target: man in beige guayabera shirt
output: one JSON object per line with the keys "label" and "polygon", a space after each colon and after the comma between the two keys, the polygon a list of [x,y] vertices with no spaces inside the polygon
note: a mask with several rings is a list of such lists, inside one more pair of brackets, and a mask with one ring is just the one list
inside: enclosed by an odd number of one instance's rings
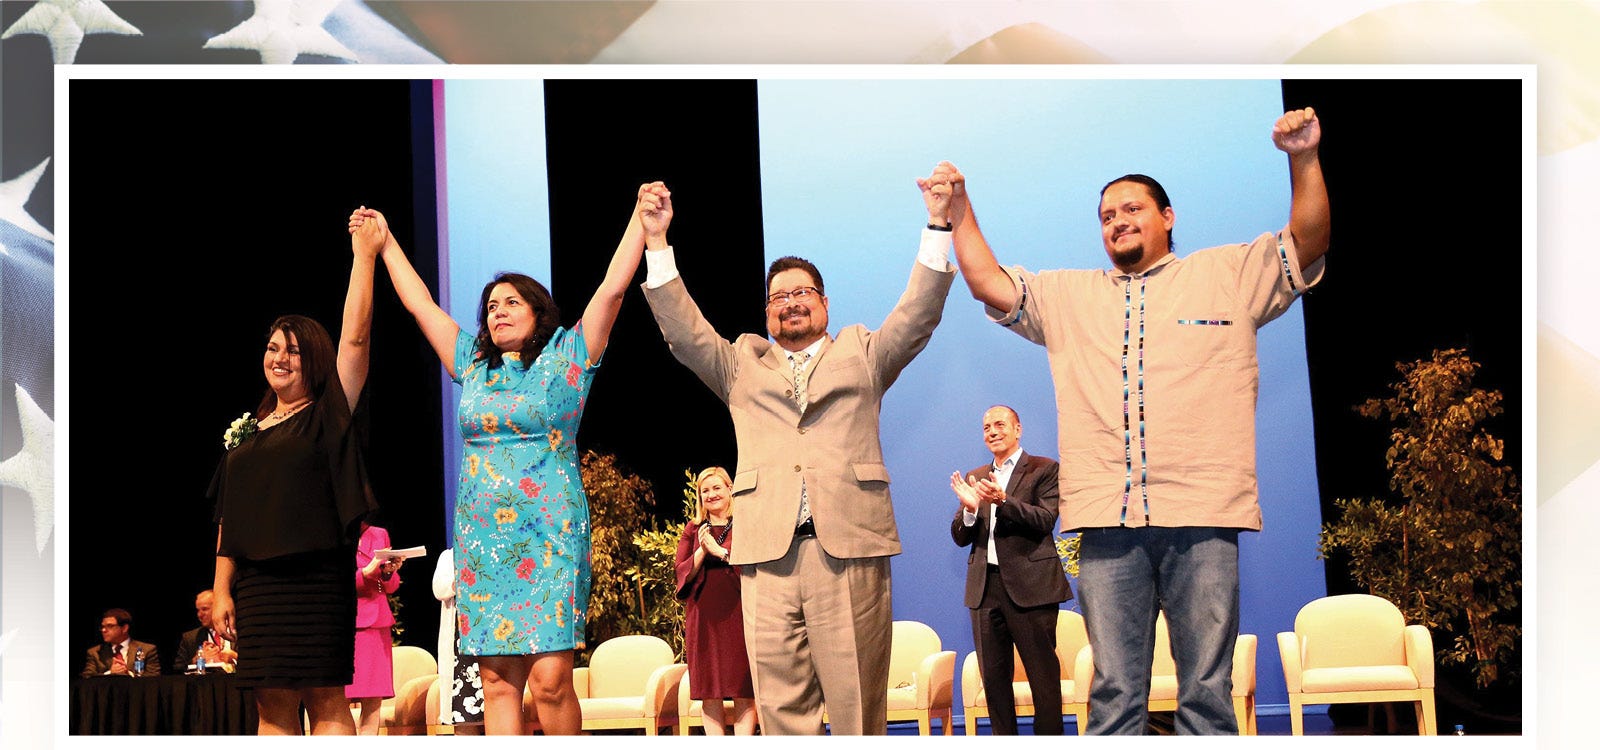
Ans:
{"label": "man in beige guayabera shirt", "polygon": [[1180,681],[1176,727],[1179,734],[1233,734],[1238,730],[1231,706],[1231,657],[1239,623],[1238,532],[1262,528],[1255,470],[1256,330],[1285,312],[1296,298],[1321,278],[1329,237],[1329,207],[1318,156],[1320,124],[1310,108],[1287,112],[1273,125],[1272,142],[1289,157],[1292,197],[1289,225],[1246,242],[1174,256],[1172,234],[1176,216],[1164,188],[1146,175],[1125,175],[1104,186],[1099,209],[1102,238],[1112,269],[1039,271],[1000,267],[978,227],[961,173],[946,162],[940,168],[953,186],[951,212],[958,265],[974,297],[987,304],[992,319],[1047,350],[1058,408],[1062,531],[1081,531],[1079,590],[1094,661],[1089,734],[1142,734],[1145,729],[1155,621],[1164,608]]}

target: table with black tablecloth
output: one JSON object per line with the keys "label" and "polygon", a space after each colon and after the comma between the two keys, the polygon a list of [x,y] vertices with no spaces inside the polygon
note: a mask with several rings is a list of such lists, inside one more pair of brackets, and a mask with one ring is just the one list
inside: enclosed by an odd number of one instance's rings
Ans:
{"label": "table with black tablecloth", "polygon": [[71,683],[70,730],[72,734],[107,735],[223,735],[256,734],[257,714],[253,691],[238,684],[234,675],[220,672],[211,672],[204,675],[181,675],[133,678],[113,676],[74,679]]}

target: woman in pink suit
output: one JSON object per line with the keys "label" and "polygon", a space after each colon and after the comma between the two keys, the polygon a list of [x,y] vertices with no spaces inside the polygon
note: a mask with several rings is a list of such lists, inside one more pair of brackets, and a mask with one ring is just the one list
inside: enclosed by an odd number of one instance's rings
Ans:
{"label": "woman in pink suit", "polygon": [[345,688],[346,698],[360,703],[359,735],[377,735],[381,726],[381,704],[384,698],[394,697],[391,628],[395,621],[386,596],[400,586],[401,580],[397,573],[403,561],[373,556],[377,550],[391,548],[390,539],[386,529],[363,522],[356,554],[356,580],[357,602],[355,629],[355,668],[353,682]]}

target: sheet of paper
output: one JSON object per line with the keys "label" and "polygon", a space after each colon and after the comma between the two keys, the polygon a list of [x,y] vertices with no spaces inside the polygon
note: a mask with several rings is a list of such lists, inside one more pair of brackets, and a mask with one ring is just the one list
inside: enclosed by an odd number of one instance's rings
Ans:
{"label": "sheet of paper", "polygon": [[426,552],[425,546],[417,546],[407,548],[397,549],[385,548],[374,551],[374,557],[394,559],[406,559],[425,556]]}

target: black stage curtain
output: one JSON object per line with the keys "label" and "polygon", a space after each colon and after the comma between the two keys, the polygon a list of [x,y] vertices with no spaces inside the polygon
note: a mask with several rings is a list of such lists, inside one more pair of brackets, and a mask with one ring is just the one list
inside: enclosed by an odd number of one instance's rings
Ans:
{"label": "black stage curtain", "polygon": [[[642,183],[661,180],[672,190],[675,215],[668,234],[683,280],[712,325],[728,339],[746,331],[765,335],[765,277],[755,81],[551,81],[545,87],[554,294],[566,324],[575,323],[606,271]],[[680,511],[685,470],[721,464],[732,473],[737,458],[728,408],[670,354],[638,286],[646,275],[643,263],[627,296],[592,389],[579,437],[580,448],[618,455],[620,463],[655,486],[658,511],[671,518]]]}
{"label": "black stage curtain", "polygon": [[[395,220],[395,231],[424,276],[436,268],[430,84],[401,81],[78,80],[71,83],[70,155],[71,261],[67,279],[71,366],[58,385],[71,390],[68,621],[59,624],[77,674],[84,649],[98,642],[99,614],[109,607],[125,607],[134,614],[133,637],[155,643],[169,661],[182,631],[195,627],[193,597],[213,582],[215,531],[205,493],[221,455],[223,429],[243,411],[255,409],[265,389],[261,364],[267,326],[282,313],[314,316],[337,338],[351,261],[345,218],[358,204],[378,207]],[[437,364],[380,269],[376,275],[373,357],[367,392],[374,436],[405,434],[406,440],[374,439],[369,459],[383,524],[397,544],[443,548]],[[434,644],[438,611],[429,586],[432,560],[408,571],[400,593],[407,643]]]}

